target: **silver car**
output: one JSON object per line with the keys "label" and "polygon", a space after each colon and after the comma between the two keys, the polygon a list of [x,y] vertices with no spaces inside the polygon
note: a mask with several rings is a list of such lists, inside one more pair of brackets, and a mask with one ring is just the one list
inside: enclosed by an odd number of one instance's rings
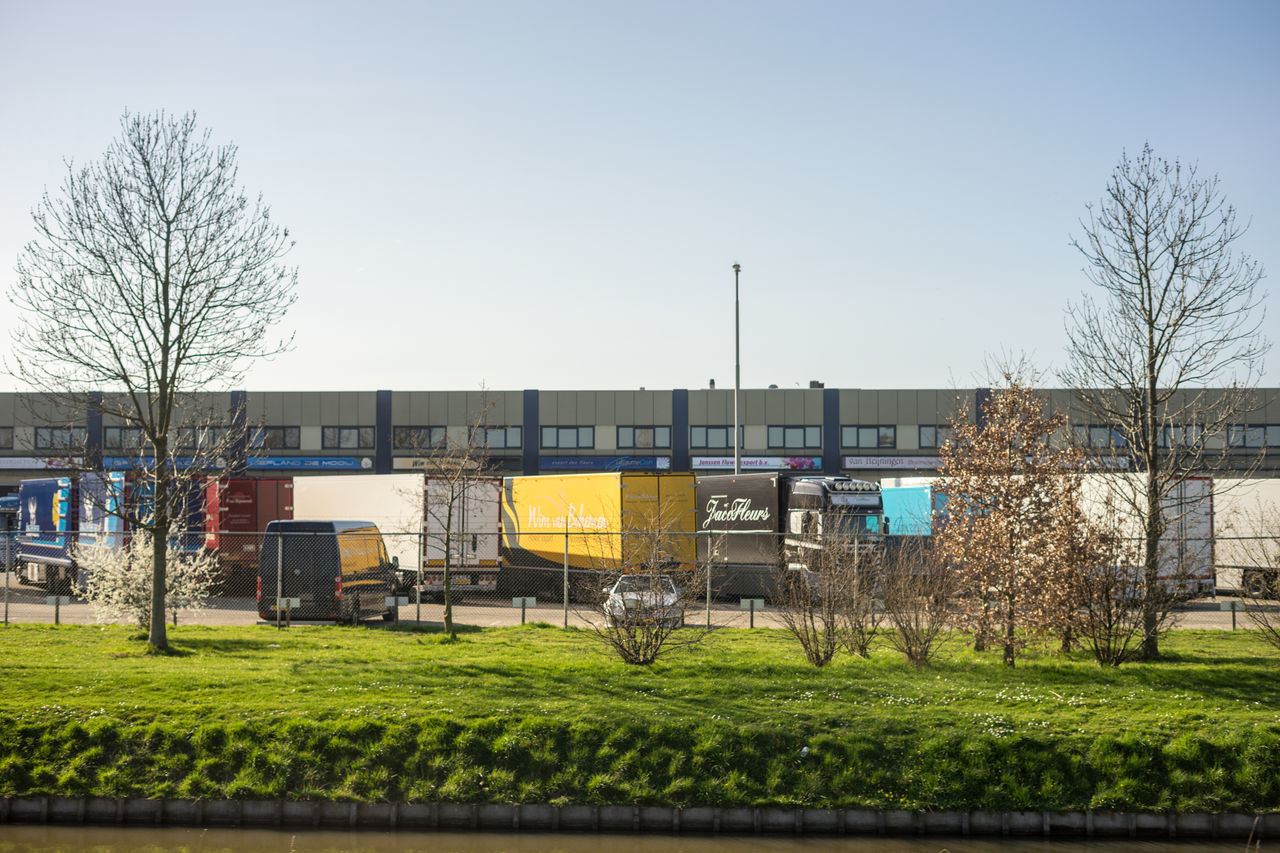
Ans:
{"label": "silver car", "polygon": [[605,598],[603,609],[606,627],[655,625],[670,628],[682,627],[684,623],[684,610],[679,591],[669,575],[626,574],[619,577],[611,587],[604,588]]}

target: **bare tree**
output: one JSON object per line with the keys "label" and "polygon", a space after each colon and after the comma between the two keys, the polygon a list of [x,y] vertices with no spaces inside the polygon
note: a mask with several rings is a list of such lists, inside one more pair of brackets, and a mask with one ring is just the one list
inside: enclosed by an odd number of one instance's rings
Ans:
{"label": "bare tree", "polygon": [[[1162,544],[1168,523],[1166,497],[1186,475],[1212,467],[1209,457],[1231,427],[1242,423],[1255,405],[1252,393],[1268,343],[1259,335],[1262,322],[1261,264],[1235,250],[1246,229],[1221,193],[1217,178],[1200,178],[1197,166],[1163,160],[1146,144],[1136,159],[1123,154],[1108,182],[1104,196],[1081,223],[1083,234],[1072,243],[1086,259],[1086,273],[1098,296],[1085,295],[1067,309],[1068,366],[1061,375],[1067,386],[1079,389],[1081,405],[1093,425],[1116,431],[1115,456],[1133,464],[1142,476],[1142,488],[1133,490],[1129,510],[1141,521],[1143,542],[1142,565],[1146,590],[1157,588]],[[1159,602],[1148,597],[1141,654],[1148,659],[1159,656]]]}
{"label": "bare tree", "polygon": [[1138,540],[1125,536],[1124,521],[1112,498],[1106,497],[1090,506],[1087,498],[1071,512],[1071,561],[1078,569],[1065,577],[1071,588],[1067,610],[1063,615],[1065,626],[1094,656],[1100,666],[1118,666],[1140,653],[1144,627],[1143,611],[1146,590],[1140,566]]}
{"label": "bare tree", "polygon": [[682,528],[681,507],[669,502],[657,502],[648,506],[638,505],[625,516],[621,533],[582,534],[590,571],[575,574],[573,596],[594,637],[627,664],[647,665],[678,650],[702,643],[712,629],[687,619],[687,615],[702,602],[710,565],[697,560],[693,533]]}
{"label": "bare tree", "polygon": [[[881,615],[875,607],[875,600],[880,593],[881,551],[878,539],[868,536],[859,536],[830,522],[825,529],[814,529],[797,538],[789,538],[784,545],[782,557],[775,565],[773,605],[782,624],[800,644],[808,662],[817,667],[826,666],[841,646],[864,658],[878,629]],[[811,523],[822,524],[814,518]]]}
{"label": "bare tree", "polygon": [[938,555],[957,575],[961,623],[974,631],[979,643],[994,641],[1001,645],[1005,663],[1011,667],[1030,637],[1051,631],[1069,604],[1071,563],[1071,509],[1076,505],[1079,487],[1079,454],[1073,447],[1053,442],[1054,435],[1066,430],[1066,415],[1045,412],[1045,404],[1019,376],[1007,372],[1005,385],[985,403],[977,424],[953,422],[953,440],[941,449],[940,491],[947,499],[947,520],[934,537]]}
{"label": "bare tree", "polygon": [[200,455],[179,447],[176,416],[185,395],[203,388],[230,387],[241,378],[248,360],[280,352],[288,343],[267,336],[295,300],[296,271],[279,263],[292,244],[287,231],[274,223],[261,199],[251,202],[236,184],[235,146],[212,146],[210,133],[198,131],[194,113],[179,118],[163,114],[122,116],[120,136],[98,161],[78,170],[69,162],[60,195],[45,195],[33,214],[37,237],[23,249],[10,299],[21,314],[13,340],[15,375],[33,388],[51,392],[109,391],[119,403],[104,403],[104,414],[139,432],[155,512],[138,520],[152,537],[154,552],[150,646],[167,649],[165,626],[166,546],[174,521],[174,495],[182,454]]}
{"label": "bare tree", "polygon": [[[426,586],[424,575],[429,567],[439,565],[444,628],[450,638],[456,638],[453,611],[456,596],[455,571],[477,558],[482,550],[491,550],[497,563],[498,503],[501,487],[501,478],[491,461],[488,444],[488,422],[493,406],[483,395],[465,430],[451,432],[447,427],[402,428],[396,438],[397,446],[413,448],[426,475],[422,497],[425,503],[422,553],[416,579],[419,607],[421,593]],[[481,527],[481,519],[491,519],[491,529]]]}
{"label": "bare tree", "polygon": [[784,556],[775,564],[774,573],[776,592],[772,599],[773,606],[784,627],[799,643],[807,661],[815,667],[823,667],[831,661],[840,647],[844,631],[844,616],[849,609],[847,602],[856,578],[853,559],[843,559],[834,548],[823,548],[810,553],[807,566],[792,565]]}
{"label": "bare tree", "polygon": [[903,654],[914,667],[925,666],[947,637],[947,629],[952,625],[955,616],[956,574],[925,536],[893,537],[885,552],[882,576],[885,615],[892,630],[885,634],[890,645]]}
{"label": "bare tree", "polygon": [[[854,565],[854,577],[844,601],[844,608],[840,616],[841,644],[850,653],[863,658],[869,658],[871,645],[879,633],[884,620],[883,599],[883,574],[886,567],[884,545],[865,548],[866,553],[859,555]],[[853,551],[857,554],[856,544]]]}

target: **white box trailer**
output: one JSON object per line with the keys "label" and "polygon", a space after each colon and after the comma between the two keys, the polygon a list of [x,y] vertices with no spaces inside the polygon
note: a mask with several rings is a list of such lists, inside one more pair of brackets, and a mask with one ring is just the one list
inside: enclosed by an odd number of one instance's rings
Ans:
{"label": "white box trailer", "polygon": [[[1190,477],[1171,484],[1166,492],[1161,508],[1166,528],[1163,536],[1158,571],[1158,578],[1179,592],[1199,596],[1215,594],[1214,517],[1214,480],[1209,477]],[[1139,561],[1144,533],[1141,520],[1145,513],[1137,511],[1146,504],[1144,479],[1141,474],[1127,473],[1085,474],[1082,491],[1086,510],[1098,514],[1110,511],[1120,518],[1120,534],[1135,546],[1135,561]]]}
{"label": "white box trailer", "polygon": [[[1159,561],[1159,577],[1168,583],[1194,595],[1215,595],[1215,487],[1212,477],[1186,478],[1172,485],[1163,502],[1163,512],[1166,526]],[[1144,538],[1141,516],[1135,509],[1145,505],[1145,486],[1141,474],[1117,473],[1085,473],[1082,483],[1082,497],[1086,510],[1097,516],[1110,513],[1119,517],[1120,534],[1136,546]],[[938,478],[886,478],[881,481],[887,517],[899,516],[898,523],[889,530],[931,532],[931,519],[904,518],[900,493],[914,490],[931,491],[939,487]],[[940,512],[938,502],[930,498],[924,505]],[[1280,493],[1276,493],[1277,506],[1280,510]]]}
{"label": "white box trailer", "polygon": [[1215,553],[1218,589],[1259,595],[1280,593],[1280,479],[1216,478],[1215,483],[1215,498],[1218,523]]}
{"label": "white box trailer", "polygon": [[435,594],[443,592],[446,540],[450,551],[448,563],[452,590],[494,592],[497,585],[500,478],[474,477],[454,481],[420,474],[315,475],[294,478],[294,518],[309,520],[346,520],[357,518],[375,523],[383,533],[389,554],[398,558],[404,585],[417,586],[420,571],[422,592]]}
{"label": "white box trailer", "polygon": [[491,592],[496,591],[499,565],[499,526],[502,479],[482,477],[457,479],[427,476],[426,481],[426,526],[423,592],[443,593],[444,583],[444,568],[447,562],[451,572],[450,583],[452,589]]}

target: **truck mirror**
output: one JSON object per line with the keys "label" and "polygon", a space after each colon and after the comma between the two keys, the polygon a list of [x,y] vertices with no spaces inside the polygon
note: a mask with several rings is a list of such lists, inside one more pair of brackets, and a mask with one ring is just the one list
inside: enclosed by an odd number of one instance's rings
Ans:
{"label": "truck mirror", "polygon": [[399,561],[397,555],[393,555],[391,558],[391,564],[394,569],[399,569]]}

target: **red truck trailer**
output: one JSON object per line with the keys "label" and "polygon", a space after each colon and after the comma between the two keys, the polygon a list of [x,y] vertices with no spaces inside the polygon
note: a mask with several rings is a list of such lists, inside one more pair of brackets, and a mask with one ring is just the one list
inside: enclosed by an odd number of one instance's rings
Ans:
{"label": "red truck trailer", "polygon": [[205,487],[206,524],[205,529],[205,547],[218,553],[222,570],[227,577],[256,574],[263,535],[270,521],[293,519],[293,478],[209,477]]}

